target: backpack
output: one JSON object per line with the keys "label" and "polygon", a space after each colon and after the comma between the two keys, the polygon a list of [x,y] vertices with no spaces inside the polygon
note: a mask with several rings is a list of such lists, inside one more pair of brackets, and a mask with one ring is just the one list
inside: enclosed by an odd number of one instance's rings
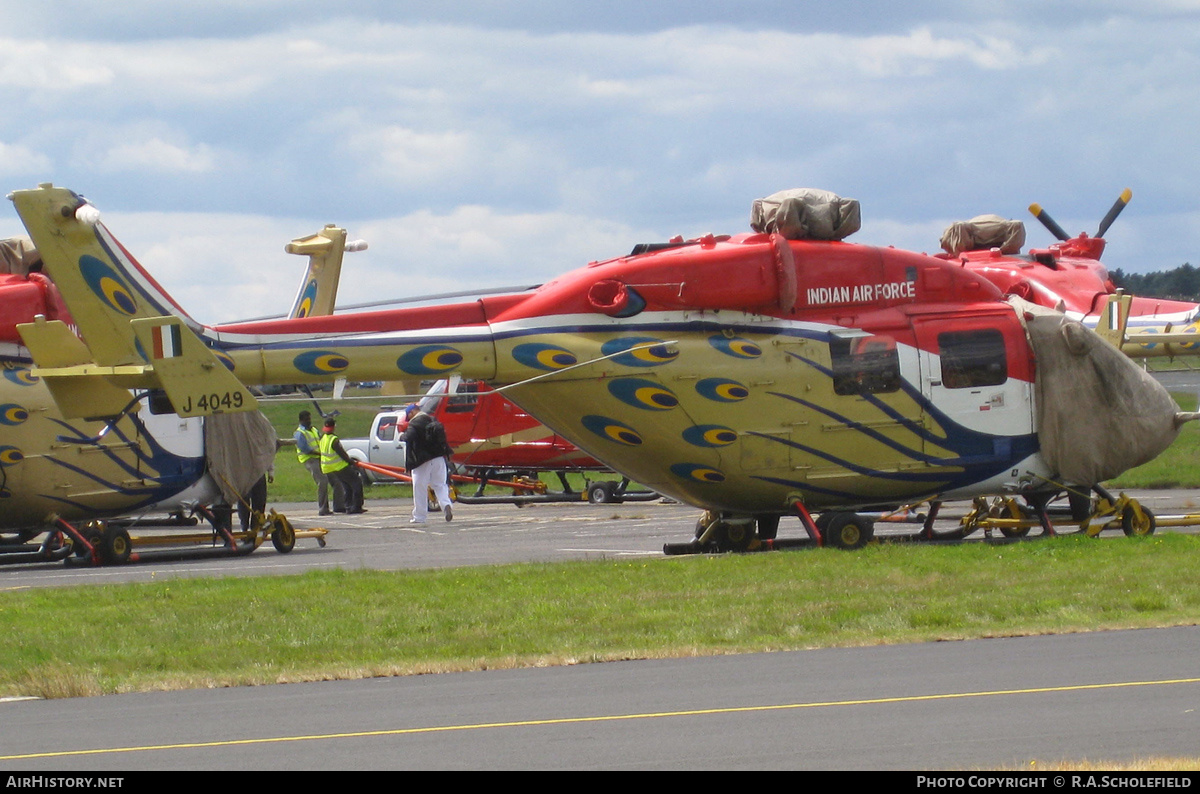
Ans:
{"label": "backpack", "polygon": [[437,419],[433,419],[424,427],[423,447],[431,454],[440,456],[446,453],[447,443],[444,426]]}

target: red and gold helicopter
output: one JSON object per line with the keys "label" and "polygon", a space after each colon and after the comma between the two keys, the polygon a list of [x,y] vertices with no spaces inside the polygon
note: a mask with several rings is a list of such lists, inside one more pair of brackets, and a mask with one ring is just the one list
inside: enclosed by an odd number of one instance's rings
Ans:
{"label": "red and gold helicopter", "polygon": [[[63,559],[75,551],[53,530],[60,520],[76,522],[151,514],[146,523],[161,524],[163,514],[208,507],[224,500],[222,491],[238,492],[237,477],[256,479],[275,456],[275,436],[257,423],[262,448],[250,457],[245,427],[218,429],[198,417],[183,418],[152,403],[152,410],[135,410],[141,400],[125,390],[127,408],[117,421],[88,420],[61,414],[46,383],[31,373],[32,362],[15,327],[41,317],[74,328],[74,322],[54,283],[42,270],[40,254],[28,239],[0,240],[0,530],[14,535],[0,542],[0,562],[36,562]],[[364,249],[362,241],[345,242],[345,231],[331,226],[316,234],[291,241],[286,251],[307,256],[308,266],[290,314],[296,318],[332,310],[334,296],[329,285],[336,282],[343,251]],[[107,522],[98,550],[106,563],[137,557],[119,523]],[[248,474],[213,461],[231,442],[260,468]],[[57,348],[56,355],[70,355],[79,342],[73,338]],[[253,546],[238,542],[232,551],[252,550]],[[39,544],[27,544],[41,534],[46,536]],[[110,392],[118,400],[122,391]]]}
{"label": "red and gold helicopter", "polygon": [[256,404],[244,384],[461,376],[503,385],[506,396],[596,459],[658,492],[705,509],[696,543],[735,548],[774,537],[780,515],[798,515],[812,539],[853,548],[869,541],[873,528],[864,511],[921,501],[1017,492],[1037,508],[1068,487],[1083,492],[1166,449],[1184,418],[1168,394],[1133,362],[1082,324],[1005,292],[977,269],[950,258],[797,235],[790,220],[809,211],[788,202],[758,232],[639,246],[628,256],[590,264],[531,290],[433,306],[207,327],[192,320],[99,222],[96,209],[70,190],[47,185],[10,194],[87,346],[61,321],[39,320],[19,327],[44,379],[67,416],[116,417],[124,410],[126,389],[163,388],[181,417],[247,410]]}

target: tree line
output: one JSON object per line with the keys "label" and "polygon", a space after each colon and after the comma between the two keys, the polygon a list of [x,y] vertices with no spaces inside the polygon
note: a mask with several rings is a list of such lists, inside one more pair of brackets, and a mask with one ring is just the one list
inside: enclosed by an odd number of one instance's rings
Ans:
{"label": "tree line", "polygon": [[1186,263],[1174,269],[1145,273],[1126,273],[1119,268],[1109,272],[1115,286],[1124,289],[1127,293],[1140,296],[1182,300],[1200,301],[1200,269]]}

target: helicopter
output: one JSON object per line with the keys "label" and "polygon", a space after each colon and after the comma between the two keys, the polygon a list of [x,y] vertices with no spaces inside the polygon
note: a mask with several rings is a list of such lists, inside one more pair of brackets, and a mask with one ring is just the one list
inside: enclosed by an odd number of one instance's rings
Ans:
{"label": "helicopter", "polygon": [[71,357],[56,353],[73,333],[62,321],[38,319],[18,329],[64,414],[119,418],[124,402],[104,396],[105,389],[163,389],[180,417],[253,409],[245,384],[448,376],[486,380],[544,424],[611,468],[664,495],[706,510],[697,527],[697,543],[716,537],[727,548],[774,538],[781,515],[795,515],[817,543],[853,549],[871,540],[873,525],[863,512],[921,501],[1018,492],[1037,507],[1066,488],[1087,490],[1166,449],[1186,419],[1163,388],[1097,333],[1059,313],[1005,293],[984,275],[942,257],[807,236],[777,218],[822,217],[842,206],[821,200],[780,213],[748,233],[637,245],[629,255],[592,263],[531,289],[463,302],[353,314],[205,326],[188,316],[99,220],[99,210],[73,191],[47,184],[9,194],[85,339]]}
{"label": "helicopter", "polygon": [[[1126,187],[1106,213],[1092,236],[1083,231],[1072,238],[1039,203],[1030,204],[1029,211],[1058,241],[1044,248],[1031,248],[1026,255],[1018,255],[1025,238],[1023,224],[991,215],[952,224],[941,238],[943,252],[935,255],[986,277],[1006,295],[1014,295],[1044,307],[1053,308],[1094,328],[1104,325],[1113,326],[1116,320],[1103,315],[1117,289],[1100,259],[1106,247],[1105,234],[1131,200],[1133,192]],[[1120,346],[1127,355],[1138,358],[1193,355],[1200,351],[1200,303],[1129,295],[1125,323],[1127,329]]]}
{"label": "helicopter", "polygon": [[[217,435],[238,434],[245,428],[219,432],[198,417],[180,417],[153,394],[135,395],[121,389],[110,393],[114,399],[126,401],[129,408],[116,423],[62,415],[47,384],[31,372],[32,362],[15,328],[41,315],[73,328],[74,322],[51,278],[41,272],[41,257],[30,240],[16,238],[0,242],[8,270],[0,278],[0,528],[14,533],[18,545],[35,538],[51,525],[50,516],[71,522],[155,512],[175,514],[179,519],[190,505],[209,505],[222,500],[222,491],[237,491],[232,485],[222,490],[218,479],[233,476],[230,469],[206,464],[206,453],[223,445]],[[308,257],[308,266],[289,315],[295,318],[332,310],[329,276],[339,270],[343,251],[366,248],[362,241],[345,241],[345,231],[329,225],[316,234],[294,240],[284,250]],[[79,349],[73,335],[57,351],[62,356]],[[23,561],[24,550],[14,545],[5,561]],[[274,457],[274,433],[260,457]],[[149,410],[135,410],[142,401],[150,402]],[[28,559],[47,559],[36,554]]]}

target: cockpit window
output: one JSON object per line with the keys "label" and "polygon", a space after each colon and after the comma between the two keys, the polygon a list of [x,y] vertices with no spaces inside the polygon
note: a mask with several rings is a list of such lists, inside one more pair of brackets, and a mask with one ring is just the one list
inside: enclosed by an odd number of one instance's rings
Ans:
{"label": "cockpit window", "polygon": [[1002,333],[996,329],[944,332],[937,335],[941,358],[942,382],[944,387],[951,389],[970,388],[1004,384],[1007,379],[1007,357]]}
{"label": "cockpit window", "polygon": [[834,390],[837,395],[856,395],[894,392],[899,390],[901,382],[898,352],[894,338],[886,336],[865,336],[852,338],[831,338],[830,343]]}

